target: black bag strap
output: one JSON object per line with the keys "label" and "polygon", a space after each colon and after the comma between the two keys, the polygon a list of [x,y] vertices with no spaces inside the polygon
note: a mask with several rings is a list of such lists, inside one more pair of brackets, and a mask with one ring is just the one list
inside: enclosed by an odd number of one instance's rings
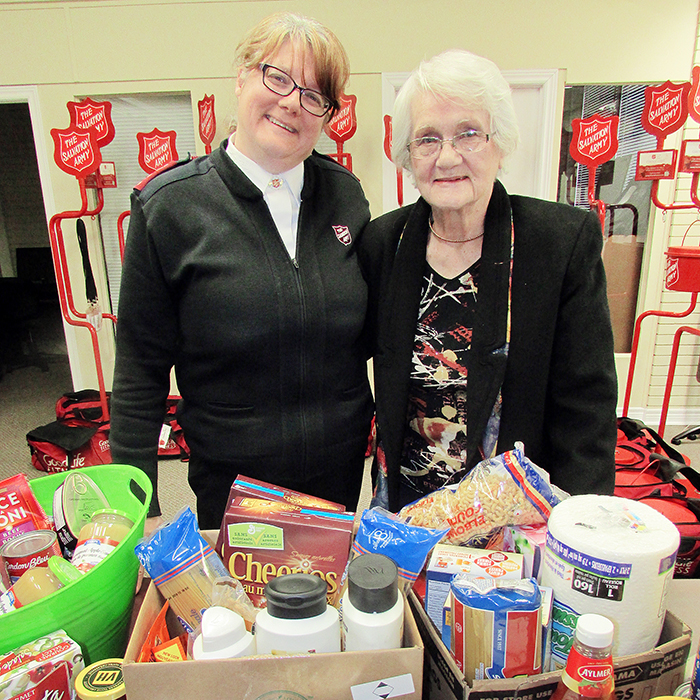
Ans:
{"label": "black bag strap", "polygon": [[89,302],[98,302],[98,296],[93,273],[89,257],[86,228],[82,219],[78,218],[76,222],[77,237],[81,254],[83,267],[85,276],[85,287],[86,297]]}
{"label": "black bag strap", "polygon": [[658,433],[641,422],[627,417],[620,417],[617,421],[617,427],[627,436],[628,440],[642,439],[646,438],[645,431],[652,437],[656,444],[660,446],[668,457],[682,464],[686,464],[682,454],[663,439]]}

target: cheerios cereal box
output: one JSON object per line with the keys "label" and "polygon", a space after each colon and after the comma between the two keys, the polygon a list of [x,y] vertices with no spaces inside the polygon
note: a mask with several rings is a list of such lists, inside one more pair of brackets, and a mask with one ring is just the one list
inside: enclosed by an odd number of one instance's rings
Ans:
{"label": "cheerios cereal box", "polygon": [[495,579],[522,579],[523,563],[523,555],[516,553],[486,550],[460,546],[439,544],[434,548],[426,570],[425,609],[437,630],[441,632],[443,620],[443,608],[449,592],[452,576],[458,573],[476,577],[487,577]]}

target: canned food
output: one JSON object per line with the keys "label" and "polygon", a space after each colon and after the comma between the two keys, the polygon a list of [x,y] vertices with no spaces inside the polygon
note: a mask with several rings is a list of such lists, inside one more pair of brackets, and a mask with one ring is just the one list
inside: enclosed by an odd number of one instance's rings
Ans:
{"label": "canned food", "polygon": [[48,561],[51,556],[62,556],[56,533],[51,530],[37,530],[24,533],[6,543],[0,552],[0,557],[4,559],[11,583],[15,583],[22,575],[26,571],[32,568],[48,565]]}

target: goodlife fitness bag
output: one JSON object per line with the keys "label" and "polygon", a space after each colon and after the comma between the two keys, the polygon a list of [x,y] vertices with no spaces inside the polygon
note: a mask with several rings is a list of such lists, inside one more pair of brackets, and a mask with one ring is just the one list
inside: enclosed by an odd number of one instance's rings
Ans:
{"label": "goodlife fitness bag", "polygon": [[[30,449],[32,464],[38,470],[54,473],[82,467],[112,463],[109,441],[109,421],[104,419],[98,390],[87,389],[82,391],[65,393],[56,403],[56,421],[30,431],[26,437]],[[189,453],[182,430],[176,419],[178,397],[169,397],[158,452],[159,458],[173,458],[188,459]]]}
{"label": "goodlife fitness bag", "polygon": [[676,525],[682,538],[675,564],[674,577],[700,577],[700,474],[687,464],[683,455],[668,444],[655,432],[640,422],[627,418],[618,418],[618,438],[615,456],[616,464],[615,495],[643,502],[659,511]]}

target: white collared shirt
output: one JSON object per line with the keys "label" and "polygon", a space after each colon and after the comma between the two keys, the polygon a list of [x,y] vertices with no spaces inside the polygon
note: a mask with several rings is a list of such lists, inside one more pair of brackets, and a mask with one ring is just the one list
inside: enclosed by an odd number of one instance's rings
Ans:
{"label": "white collared shirt", "polygon": [[233,138],[229,137],[226,152],[240,169],[262,193],[282,240],[292,260],[296,257],[297,231],[305,165],[301,163],[288,171],[277,174],[271,174],[238,150],[233,143]]}

